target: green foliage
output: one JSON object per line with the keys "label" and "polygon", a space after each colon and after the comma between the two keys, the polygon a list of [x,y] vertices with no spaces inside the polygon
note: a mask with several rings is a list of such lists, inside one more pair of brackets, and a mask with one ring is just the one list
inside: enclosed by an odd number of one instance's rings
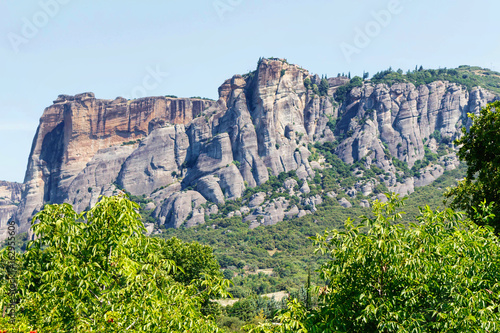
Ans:
{"label": "green foliage", "polygon": [[375,83],[385,83],[389,85],[401,82],[410,82],[418,86],[440,80],[452,82],[465,86],[469,91],[474,87],[481,86],[500,95],[500,73],[478,67],[464,66],[458,68],[454,69],[440,69],[436,70],[432,69],[425,70],[421,67],[417,70],[403,74],[400,72],[395,72],[391,69],[386,70],[378,73],[372,77],[371,82]]}
{"label": "green foliage", "polygon": [[363,80],[361,77],[355,76],[355,77],[351,79],[349,83],[338,88],[335,94],[335,100],[340,103],[344,102],[347,98],[347,97],[351,90],[355,87],[361,87],[363,84]]}
{"label": "green foliage", "polygon": [[435,139],[438,143],[441,142],[442,138],[441,132],[439,130],[435,130],[429,137],[430,138],[435,138]]}
{"label": "green foliage", "polygon": [[349,218],[345,224],[345,231],[332,230],[314,238],[319,247],[318,251],[329,255],[331,259],[321,267],[321,275],[328,284],[319,290],[321,297],[319,307],[310,310],[297,301],[289,302],[289,309],[281,313],[277,318],[281,322],[280,326],[264,324],[250,332],[285,332],[289,331],[318,332],[495,332],[500,328],[499,304],[500,243],[491,228],[478,227],[450,209],[442,211],[433,211],[428,207],[423,208],[417,222],[406,228],[398,222],[404,213],[399,211],[402,202],[393,194],[387,203],[375,202],[373,206],[373,218],[361,216],[362,224],[356,224]]}
{"label": "green foliage", "polygon": [[328,120],[327,125],[333,133],[335,133],[335,129],[336,125],[339,121],[341,119],[337,118],[333,118],[332,116],[328,116],[329,122]]}
{"label": "green foliage", "polygon": [[[298,178],[295,170],[292,170],[288,172],[281,172],[278,176],[270,175],[269,180],[265,183],[260,185],[253,188],[247,188],[244,193],[240,201],[248,199],[254,194],[260,192],[266,193],[266,199],[273,199],[279,197],[284,197],[289,199],[289,193],[278,193],[277,190],[282,187],[285,180],[289,178],[296,180],[300,187],[302,185],[303,181]],[[267,192],[273,192],[273,196],[267,196]]]}
{"label": "green foliage", "polygon": [[134,145],[141,142],[141,139],[137,139],[139,140],[135,140],[124,142],[120,145],[124,146],[129,145]]}
{"label": "green foliage", "polygon": [[[496,101],[483,108],[478,116],[472,114],[468,114],[473,123],[468,133],[464,127],[462,137],[454,143],[461,146],[458,153],[459,158],[466,163],[468,167],[466,178],[460,182],[458,186],[449,190],[445,196],[452,199],[451,203],[453,207],[464,209],[472,220],[480,225],[489,224],[495,227],[497,232],[500,232],[500,118],[500,101]],[[487,202],[491,206],[496,217],[485,219],[478,210],[482,202]]]}
{"label": "green foliage", "polygon": [[402,161],[395,157],[392,157],[392,161],[394,166],[395,167],[397,172],[396,177],[398,182],[404,182],[405,178],[413,176],[413,172],[409,169],[408,165],[406,162]]}
{"label": "green foliage", "polygon": [[[37,329],[43,332],[76,332],[82,331],[105,332],[186,332],[214,332],[218,330],[212,318],[203,314],[202,309],[210,297],[225,296],[228,283],[217,270],[217,264],[206,247],[194,244],[186,245],[175,239],[169,241],[143,236],[145,230],[137,212],[139,206],[122,196],[104,198],[89,211],[78,215],[69,204],[49,205],[34,217],[33,232],[38,238],[29,244],[27,251],[17,257],[19,266],[16,321],[13,327],[7,323],[5,318],[0,319],[0,328],[15,332],[24,332]],[[7,273],[3,264],[0,270],[2,278],[0,288],[0,308],[12,301],[5,278]],[[5,249],[0,254],[3,262],[7,262]],[[191,254],[200,255],[201,259],[188,258]]]}
{"label": "green foliage", "polygon": [[253,295],[237,302],[231,306],[227,307],[226,311],[230,316],[239,318],[241,320],[247,322],[261,313],[263,314],[265,318],[273,318],[275,313],[281,308],[281,304],[275,300],[264,297]]}
{"label": "green foliage", "polygon": [[320,82],[319,91],[319,95],[322,96],[326,96],[328,95],[329,85],[328,80],[325,78],[323,78]]}
{"label": "green foliage", "polygon": [[317,85],[318,84],[313,84],[312,86],[312,90],[314,94],[319,94],[319,89]]}
{"label": "green foliage", "polygon": [[310,79],[311,78],[306,78],[304,81],[304,85],[306,89],[307,90],[311,90],[312,88],[312,83]]}
{"label": "green foliage", "polygon": [[204,97],[196,96],[192,96],[194,97],[190,97],[190,99],[200,99],[205,100],[214,101],[213,99]]}

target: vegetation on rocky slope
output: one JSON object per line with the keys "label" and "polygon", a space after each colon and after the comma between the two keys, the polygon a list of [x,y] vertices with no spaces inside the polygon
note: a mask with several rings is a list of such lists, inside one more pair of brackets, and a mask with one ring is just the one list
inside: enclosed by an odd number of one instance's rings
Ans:
{"label": "vegetation on rocky slope", "polygon": [[470,66],[464,65],[454,69],[441,68],[439,69],[424,69],[421,67],[412,71],[405,73],[401,70],[394,71],[392,68],[376,73],[369,81],[373,83],[384,83],[390,85],[400,82],[409,82],[418,86],[439,80],[452,82],[466,87],[469,91],[473,88],[479,86],[494,92],[500,95],[500,73],[476,66]]}

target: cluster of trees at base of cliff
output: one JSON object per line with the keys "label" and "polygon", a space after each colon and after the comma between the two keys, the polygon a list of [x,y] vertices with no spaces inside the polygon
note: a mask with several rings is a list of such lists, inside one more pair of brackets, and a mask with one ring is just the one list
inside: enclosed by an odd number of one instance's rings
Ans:
{"label": "cluster of trees at base of cliff", "polygon": [[[302,297],[291,298],[284,309],[259,301],[268,311],[247,319],[250,323],[242,329],[252,332],[495,332],[500,330],[500,242],[498,235],[500,228],[500,173],[500,114],[495,111],[500,108],[499,101],[482,110],[479,116],[470,115],[474,124],[456,143],[461,146],[458,156],[468,164],[467,177],[447,193],[453,207],[441,211],[423,207],[415,223],[403,224],[402,200],[395,195],[387,195],[387,202],[374,201],[371,216],[361,216],[358,222],[348,218],[342,230],[327,231],[314,237],[318,252],[329,257],[319,269],[323,283],[316,286],[308,283]],[[0,307],[4,310],[0,322],[0,331],[15,332],[156,332],[216,332],[224,330],[217,322],[220,308],[210,300],[228,295],[229,280],[224,279],[211,248],[195,243],[185,243],[175,238],[167,240],[145,236],[137,205],[123,196],[104,198],[89,211],[77,214],[69,204],[49,205],[34,217],[33,231],[38,238],[29,244],[24,254],[15,253],[9,246],[0,252]],[[464,209],[467,215],[456,212],[451,208]]]}

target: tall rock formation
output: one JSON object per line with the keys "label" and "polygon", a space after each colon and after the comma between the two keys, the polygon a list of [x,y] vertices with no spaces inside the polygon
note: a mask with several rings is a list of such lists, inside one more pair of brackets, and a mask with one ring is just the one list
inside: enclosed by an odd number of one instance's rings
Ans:
{"label": "tall rock formation", "polygon": [[[456,84],[438,81],[417,87],[409,83],[390,86],[367,82],[349,93],[345,102],[339,105],[334,100],[336,89],[350,80],[342,77],[327,80],[328,91],[319,92],[316,88],[322,84],[320,77],[280,59],[261,59],[256,71],[244,76],[237,75],[225,81],[219,89],[219,101],[157,97],[143,98],[130,101],[125,99],[99,100],[91,92],[73,96],[62,95],[42,114],[29,159],[22,196],[15,218],[23,232],[28,230],[31,217],[47,203],[70,202],[80,211],[96,203],[100,195],[112,195],[122,190],[151,199],[156,220],[169,227],[190,226],[205,222],[205,216],[217,212],[217,205],[241,197],[246,187],[253,187],[265,183],[270,176],[294,170],[301,182],[314,177],[316,168],[328,167],[309,161],[311,143],[333,141],[338,143],[336,153],[347,164],[363,159],[367,166],[374,165],[384,170],[389,176],[357,184],[357,188],[345,190],[351,193],[361,192],[369,196],[377,182],[383,182],[393,190],[404,194],[412,192],[414,187],[425,185],[440,175],[445,168],[452,168],[457,164],[452,155],[422,170],[419,177],[401,179],[394,164],[396,158],[411,166],[424,158],[427,151],[436,152],[442,143],[435,140],[436,132],[448,145],[458,135],[460,126],[467,125],[466,112],[476,112],[496,97],[480,87],[470,91]],[[305,214],[282,200],[263,203],[252,212],[247,207],[237,214],[247,214],[246,220],[272,224],[283,218]],[[304,205],[313,208],[323,200],[321,196],[311,196]],[[303,182],[298,195],[306,195],[310,190],[307,182]],[[298,190],[298,186],[288,186],[289,192]]]}

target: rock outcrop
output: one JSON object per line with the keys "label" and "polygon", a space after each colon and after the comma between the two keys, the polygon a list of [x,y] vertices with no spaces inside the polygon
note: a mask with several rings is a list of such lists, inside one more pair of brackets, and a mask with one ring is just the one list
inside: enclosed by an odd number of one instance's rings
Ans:
{"label": "rock outcrop", "polygon": [[[0,239],[4,239],[8,237],[7,232],[8,222],[13,221],[13,218],[18,208],[19,203],[21,199],[21,195],[23,187],[23,185],[18,183],[12,182],[0,181]],[[17,229],[15,233],[18,233]]]}
{"label": "rock outcrop", "polygon": [[341,143],[337,149],[337,153],[345,162],[350,163],[366,157],[370,164],[375,160],[376,165],[387,171],[394,171],[389,160],[385,158],[387,149],[391,155],[407,163],[411,168],[417,160],[423,160],[425,153],[425,142],[436,132],[450,143],[460,135],[459,128],[470,125],[466,113],[478,113],[482,107],[495,99],[495,95],[481,88],[475,88],[469,93],[466,88],[453,83],[436,81],[429,84],[416,87],[412,83],[396,84],[390,87],[384,84],[375,85],[368,83],[351,91],[348,99],[342,108],[340,115],[341,119],[337,127],[337,134],[347,137]]}
{"label": "rock outcrop", "polygon": [[[238,74],[221,84],[218,101],[161,97],[106,100],[96,99],[92,92],[73,96],[62,95],[42,114],[29,159],[24,186],[17,210],[11,206],[9,213],[0,213],[2,225],[13,213],[21,231],[28,231],[30,218],[47,203],[70,202],[80,211],[94,204],[101,195],[111,195],[121,190],[152,199],[156,221],[168,227],[190,226],[204,223],[205,216],[216,212],[217,206],[208,203],[221,204],[242,197],[245,187],[254,187],[265,183],[270,176],[294,170],[298,179],[287,181],[282,190],[300,198],[303,209],[282,198],[266,201],[267,193],[259,194],[232,216],[255,216],[253,226],[274,224],[281,220],[310,212],[327,197],[336,198],[336,193],[311,196],[310,180],[325,167],[324,160],[310,162],[309,143],[337,141],[336,153],[346,164],[362,160],[367,167],[376,166],[386,174],[366,182],[360,181],[345,191],[350,197],[374,195],[376,186],[382,184],[399,193],[409,194],[417,187],[430,183],[445,171],[457,166],[450,141],[458,136],[460,127],[470,125],[465,115],[469,112],[476,113],[496,96],[482,88],[468,89],[453,83],[437,81],[417,87],[409,83],[392,85],[365,83],[350,92],[345,102],[339,105],[334,100],[335,91],[349,80],[343,77],[328,79],[329,90],[321,94],[309,85],[320,85],[320,78],[297,66],[278,59],[262,59],[255,72],[242,76]],[[445,142],[451,151],[437,162],[423,167],[419,176],[402,179],[395,160],[403,161],[410,168],[430,152],[435,153]],[[344,198],[339,203],[346,207],[352,204]],[[437,132],[444,141],[438,142],[434,139]],[[16,184],[16,191],[21,191],[21,185]]]}

